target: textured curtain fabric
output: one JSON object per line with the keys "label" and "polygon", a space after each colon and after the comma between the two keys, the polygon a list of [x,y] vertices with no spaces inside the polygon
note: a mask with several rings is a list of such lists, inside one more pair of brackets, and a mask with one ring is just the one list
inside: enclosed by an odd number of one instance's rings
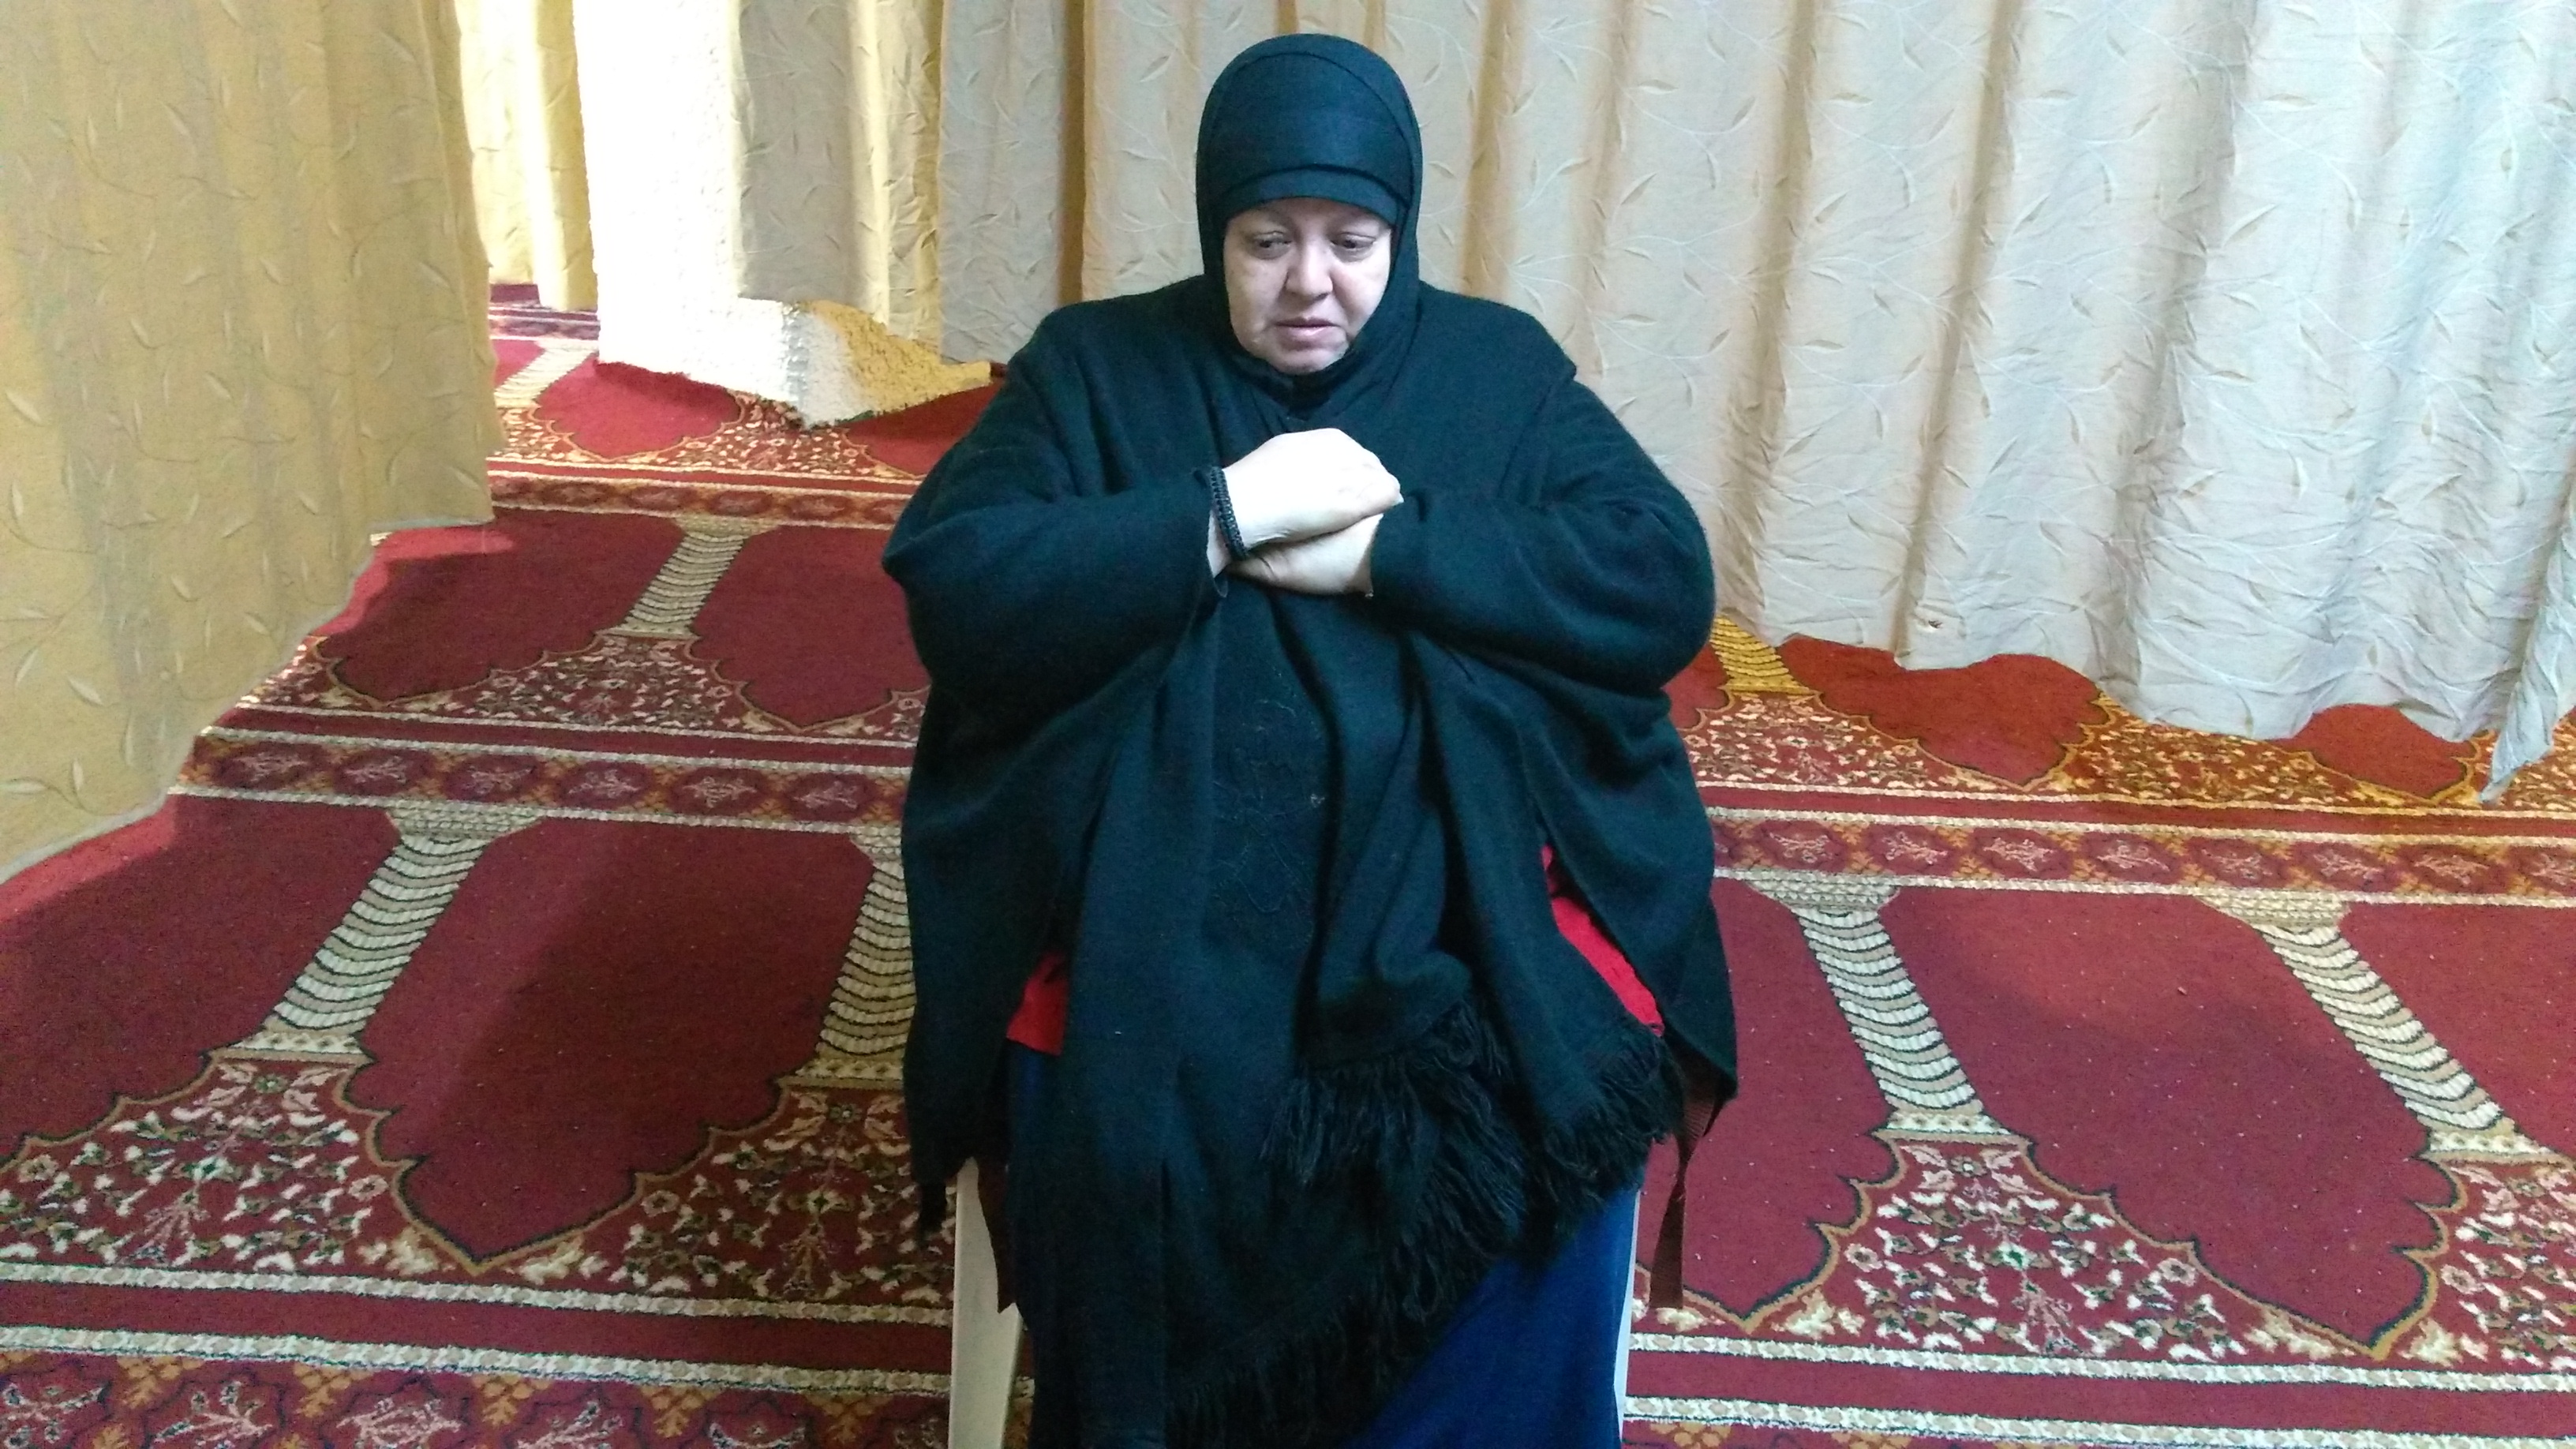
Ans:
{"label": "textured curtain fabric", "polygon": [[10,0],[0,50],[0,792],[0,873],[151,808],[199,729],[284,658],[303,634],[342,605],[375,530],[489,517],[482,459],[498,441],[484,316],[485,262],[473,228],[452,24],[446,0]]}
{"label": "textured curtain fabric", "polygon": [[2391,703],[2446,736],[2499,727],[2498,774],[2538,755],[2576,693],[2576,9],[2560,0],[2208,4],[2203,0],[1748,0],[1653,7],[1609,0],[946,0],[939,240],[947,353],[1006,357],[1059,301],[1150,287],[1195,269],[1190,162],[1199,97],[1239,47],[1285,29],[1335,30],[1381,50],[1412,87],[1430,151],[1425,275],[1536,311],[1700,507],[1717,546],[1724,605],[1775,639],[1792,631],[1891,648],[1921,668],[2022,651],[2065,661],[2147,715],[2200,728],[2277,738],[2334,703]]}
{"label": "textured curtain fabric", "polygon": [[933,346],[910,340],[903,327],[936,336],[939,294],[927,222],[935,171],[936,99],[928,87],[931,28],[909,30],[874,0],[776,3],[772,0],[575,0],[602,359],[680,374],[786,403],[812,425],[906,407],[990,380],[984,364],[944,365]]}
{"label": "textured curtain fabric", "polygon": [[791,303],[836,302],[864,309],[902,337],[939,344],[941,294],[936,226],[940,140],[938,45],[940,6],[934,0],[736,0],[740,62],[736,101],[740,116],[740,283],[743,296]]}
{"label": "textured curtain fabric", "polygon": [[584,311],[596,306],[571,0],[453,0],[460,32],[466,130],[474,152],[472,173],[478,219],[494,282],[535,283],[545,306]]}

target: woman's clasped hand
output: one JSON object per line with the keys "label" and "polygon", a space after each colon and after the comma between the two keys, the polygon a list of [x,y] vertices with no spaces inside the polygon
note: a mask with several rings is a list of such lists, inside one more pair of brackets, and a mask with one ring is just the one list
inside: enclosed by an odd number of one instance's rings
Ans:
{"label": "woman's clasped hand", "polygon": [[1277,434],[1224,470],[1228,494],[1249,554],[1229,563],[1221,542],[1211,541],[1211,567],[1275,588],[1315,595],[1369,592],[1369,551],[1381,516],[1402,502],[1401,484],[1373,453],[1337,427]]}

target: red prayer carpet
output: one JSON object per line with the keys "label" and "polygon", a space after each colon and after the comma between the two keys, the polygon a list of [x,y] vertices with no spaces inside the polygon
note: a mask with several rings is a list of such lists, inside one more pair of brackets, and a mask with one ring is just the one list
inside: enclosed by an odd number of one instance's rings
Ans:
{"label": "red prayer carpet", "polygon": [[[845,427],[801,432],[767,404],[597,361],[589,323],[509,295],[494,307],[508,452],[493,461],[494,523],[390,536],[343,614],[203,737],[164,810],[0,886],[0,1443],[18,1449],[851,1449],[945,1443],[947,1237],[915,1250],[896,1068],[910,998],[897,824],[924,681],[877,554],[917,477],[972,420],[983,393]],[[1797,639],[1776,652],[1725,625],[1673,693],[1720,843],[1715,893],[1743,1010],[1745,1092],[1694,1159],[1686,1302],[1641,1314],[1629,1381],[1632,1445],[2487,1446],[2576,1434],[2576,730],[2492,806],[2478,803],[2486,747],[2439,742],[2386,709],[2336,709],[2287,742],[2235,741],[2142,722],[2044,660],[1908,673],[1875,652]]]}

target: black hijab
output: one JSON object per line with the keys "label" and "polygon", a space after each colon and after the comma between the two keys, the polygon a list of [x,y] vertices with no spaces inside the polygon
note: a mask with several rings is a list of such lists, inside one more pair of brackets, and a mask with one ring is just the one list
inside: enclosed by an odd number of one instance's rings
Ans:
{"label": "black hijab", "polygon": [[[1351,42],[1299,35],[1253,46],[1219,76],[1202,122],[1197,186],[1205,273],[1152,294],[1066,307],[1043,323],[981,421],[928,477],[886,551],[933,683],[905,819],[918,997],[905,1080],[916,1169],[933,1195],[966,1158],[998,1151],[1001,1038],[1035,957],[1052,939],[1072,954],[1066,1045],[1042,1111],[1010,1126],[1010,1219],[1026,1233],[1041,1386],[1032,1445],[1327,1445],[1354,1430],[1428,1350],[1462,1298],[1503,1254],[1540,1254],[1638,1174],[1648,1143],[1675,1123],[1678,1081],[1666,1051],[1731,1077],[1733,1021],[1709,898],[1711,837],[1660,687],[1701,648],[1712,609],[1707,548],[1692,513],[1527,315],[1419,284],[1420,132],[1393,72]],[[1381,456],[1408,495],[1377,530],[1374,597],[1311,598],[1206,576],[1207,496],[1193,476],[1292,429],[1339,426]],[[1396,228],[1389,288],[1344,359],[1293,379],[1244,354],[1227,327],[1220,238],[1235,211],[1290,195],[1322,195],[1375,210]],[[1550,844],[1657,998],[1668,1029],[1659,1045],[1556,931],[1537,860]]]}
{"label": "black hijab", "polygon": [[1262,42],[1244,51],[1218,76],[1203,109],[1195,168],[1197,217],[1204,278],[1216,280],[1215,299],[1223,303],[1223,238],[1231,218],[1256,206],[1291,197],[1318,197],[1361,207],[1389,223],[1394,247],[1387,285],[1369,322],[1342,357],[1316,373],[1286,376],[1236,347],[1229,348],[1241,372],[1294,411],[1310,413],[1349,383],[1364,389],[1370,376],[1397,368],[1418,316],[1420,291],[1416,218],[1423,165],[1418,124],[1400,81],[1382,59],[1356,44],[1330,36],[1293,35]]}

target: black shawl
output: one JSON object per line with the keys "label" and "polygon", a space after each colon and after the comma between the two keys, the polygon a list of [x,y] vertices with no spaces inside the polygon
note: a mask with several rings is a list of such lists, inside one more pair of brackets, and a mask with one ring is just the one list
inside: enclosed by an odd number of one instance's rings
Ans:
{"label": "black shawl", "polygon": [[[1041,1387],[1035,1445],[1323,1445],[1352,1432],[1426,1351],[1464,1295],[1504,1253],[1538,1254],[1638,1175],[1648,1144],[1675,1126],[1681,1067],[1731,1091],[1732,1009],[1710,898],[1712,839],[1660,687],[1702,648],[1714,604],[1706,544],[1693,513],[1530,316],[1419,283],[1415,237],[1422,170],[1418,127],[1393,72],[1353,43],[1302,35],[1253,46],[1218,78],[1202,122],[1198,180],[1205,274],[1152,293],[1066,307],[1042,323],[981,420],[928,476],[885,552],[933,684],[904,819],[918,998],[904,1075],[915,1167],[933,1204],[962,1162],[1000,1147],[1002,1039],[1034,960],[1050,941],[1070,948],[1073,991],[1065,1046],[1043,1121],[1015,1124],[1009,1191],[1031,1210],[1069,1375]],[[1207,576],[1208,499],[1193,471],[1234,461],[1280,431],[1338,426],[1380,456],[1406,493],[1375,534],[1372,597],[1310,598]],[[1285,195],[1324,195],[1395,214],[1389,289],[1347,355],[1324,373],[1289,379],[1242,353],[1227,326],[1219,246],[1232,212]],[[1654,994],[1668,1026],[1659,1045],[1554,928],[1539,858],[1548,843]]]}

